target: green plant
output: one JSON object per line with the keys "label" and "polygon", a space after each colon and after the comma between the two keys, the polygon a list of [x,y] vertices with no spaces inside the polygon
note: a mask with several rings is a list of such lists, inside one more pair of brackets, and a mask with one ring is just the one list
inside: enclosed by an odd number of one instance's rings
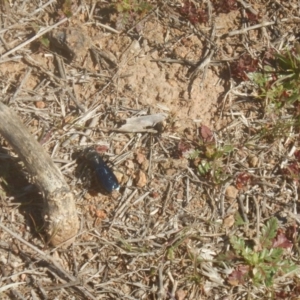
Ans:
{"label": "green plant", "polygon": [[268,143],[274,143],[278,142],[280,138],[285,138],[289,136],[291,140],[296,137],[300,127],[300,48],[297,42],[293,48],[283,50],[279,53],[275,53],[271,49],[265,53],[265,57],[261,62],[261,70],[250,73],[247,73],[248,78],[256,85],[256,99],[261,102],[264,119],[261,123],[257,123],[253,131],[256,134],[251,137],[257,144],[263,140]]}
{"label": "green plant", "polygon": [[184,243],[188,236],[189,227],[185,227],[185,228],[178,232],[170,241],[168,247],[167,245],[166,254],[166,258],[171,261],[173,261],[174,260],[176,251],[177,251],[182,244],[184,244]]}
{"label": "green plant", "polygon": [[142,13],[148,11],[152,9],[152,7],[148,2],[139,0],[117,0],[114,5],[118,12],[121,13],[127,12],[130,13]]}
{"label": "green plant", "polygon": [[119,26],[124,27],[133,23],[140,17],[142,17],[152,9],[152,5],[146,1],[140,0],[118,0],[113,2],[112,6],[118,13],[117,23],[122,25],[123,26],[119,25]]}
{"label": "green plant", "polygon": [[118,246],[124,250],[125,252],[138,253],[146,253],[150,251],[147,245],[139,245],[139,247],[137,247],[133,245],[124,239],[120,238],[118,240]]}
{"label": "green plant", "polygon": [[233,260],[235,265],[233,271],[228,278],[228,282],[233,285],[244,284],[246,281],[251,279],[255,285],[265,284],[267,286],[271,286],[273,282],[274,277],[279,274],[285,274],[296,269],[297,267],[291,260],[285,259],[284,250],[286,248],[292,248],[292,243],[287,238],[283,231],[278,229],[277,219],[273,217],[263,227],[258,240],[255,246],[252,246],[243,239],[236,236],[230,236],[230,243],[233,250],[226,254],[227,259],[231,261]]}
{"label": "green plant", "polygon": [[200,176],[204,176],[209,177],[213,179],[214,183],[219,184],[226,181],[230,176],[226,171],[226,166],[224,162],[229,155],[233,152],[234,148],[232,145],[216,146],[211,143],[207,143],[192,152],[189,157],[194,163]]}
{"label": "green plant", "polygon": [[265,142],[270,145],[277,141],[281,138],[285,138],[291,134],[290,132],[291,128],[296,128],[294,129],[300,128],[300,118],[283,118],[281,119],[277,118],[273,120],[272,119],[261,123],[255,129],[255,134],[245,143],[245,147],[250,149],[257,146],[260,143]]}
{"label": "green plant", "polygon": [[70,0],[65,0],[63,1],[62,2],[62,11],[66,17],[70,18],[73,15],[72,10],[72,1]]}
{"label": "green plant", "polygon": [[248,74],[248,76],[259,88],[259,96],[257,97],[268,100],[265,102],[273,104],[275,108],[279,109],[283,107],[290,108],[298,108],[294,111],[294,115],[299,116],[300,88],[300,53],[299,46],[297,43],[294,48],[282,51],[281,53],[267,55],[272,57],[267,60],[263,61],[263,67],[261,72],[256,72]]}

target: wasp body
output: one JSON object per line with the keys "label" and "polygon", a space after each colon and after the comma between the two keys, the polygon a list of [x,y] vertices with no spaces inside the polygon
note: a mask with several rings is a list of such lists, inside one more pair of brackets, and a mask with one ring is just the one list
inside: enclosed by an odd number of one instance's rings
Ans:
{"label": "wasp body", "polygon": [[84,156],[88,164],[91,169],[95,174],[97,181],[100,185],[106,192],[110,193],[114,190],[118,190],[120,186],[116,177],[113,172],[104,161],[100,155],[95,150],[91,149],[87,149]]}

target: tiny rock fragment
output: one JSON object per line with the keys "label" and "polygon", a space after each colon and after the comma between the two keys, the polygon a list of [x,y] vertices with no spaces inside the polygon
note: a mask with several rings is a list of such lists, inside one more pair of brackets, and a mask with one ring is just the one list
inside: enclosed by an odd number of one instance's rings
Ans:
{"label": "tiny rock fragment", "polygon": [[145,173],[141,170],[139,170],[136,175],[136,177],[135,182],[138,187],[144,187],[147,183],[147,177]]}
{"label": "tiny rock fragment", "polygon": [[35,106],[40,109],[41,109],[45,108],[46,104],[45,106],[45,102],[41,101],[37,101],[36,103],[35,101]]}
{"label": "tiny rock fragment", "polygon": [[248,159],[249,165],[252,167],[256,167],[258,163],[259,160],[257,156],[250,156]]}
{"label": "tiny rock fragment", "polygon": [[149,162],[147,159],[144,161],[143,162],[141,165],[141,167],[143,171],[147,171],[149,167]]}
{"label": "tiny rock fragment", "polygon": [[116,190],[112,191],[112,193],[110,195],[110,196],[113,200],[117,200],[119,196],[119,191],[117,190]]}
{"label": "tiny rock fragment", "polygon": [[134,164],[132,160],[127,160],[125,164],[128,169],[134,169]]}
{"label": "tiny rock fragment", "polygon": [[88,193],[87,192],[84,196],[84,199],[88,201],[91,201],[92,200],[92,196]]}
{"label": "tiny rock fragment", "polygon": [[69,115],[64,118],[64,123],[67,124],[71,123],[73,120],[74,119],[73,116]]}
{"label": "tiny rock fragment", "polygon": [[105,219],[107,217],[106,213],[102,210],[98,210],[98,208],[95,212],[95,216],[100,219]]}
{"label": "tiny rock fragment", "polygon": [[123,182],[124,177],[123,173],[116,171],[114,171],[114,173],[119,183]]}
{"label": "tiny rock fragment", "polygon": [[237,189],[233,186],[228,186],[225,193],[226,198],[230,200],[236,199],[236,198],[238,194],[238,189]]}
{"label": "tiny rock fragment", "polygon": [[146,158],[144,154],[142,153],[136,153],[136,162],[137,160],[138,164],[142,164]]}
{"label": "tiny rock fragment", "polygon": [[177,129],[181,127],[182,125],[182,124],[179,120],[175,120],[177,121],[174,121],[173,126],[173,128]]}
{"label": "tiny rock fragment", "polygon": [[85,241],[89,241],[89,243],[92,239],[93,238],[92,235],[91,235],[87,233],[88,234],[82,234],[82,240]]}
{"label": "tiny rock fragment", "polygon": [[93,205],[91,205],[87,208],[89,208],[89,211],[91,215],[94,215],[96,210],[96,207]]}
{"label": "tiny rock fragment", "polygon": [[186,298],[187,292],[181,289],[177,290],[175,294],[176,300],[184,300]]}
{"label": "tiny rock fragment", "polygon": [[223,220],[223,227],[228,228],[232,227],[234,224],[235,220],[234,215],[231,215],[227,217]]}
{"label": "tiny rock fragment", "polygon": [[177,171],[177,170],[173,168],[170,168],[166,170],[165,173],[167,176],[173,176]]}
{"label": "tiny rock fragment", "polygon": [[225,44],[224,49],[225,50],[227,54],[231,55],[233,53],[233,49],[229,44]]}
{"label": "tiny rock fragment", "polygon": [[20,279],[21,277],[21,281],[25,281],[27,277],[27,275],[25,274],[21,274]]}
{"label": "tiny rock fragment", "polygon": [[158,192],[154,191],[153,190],[150,194],[150,197],[154,198],[155,199],[156,199],[160,196]]}

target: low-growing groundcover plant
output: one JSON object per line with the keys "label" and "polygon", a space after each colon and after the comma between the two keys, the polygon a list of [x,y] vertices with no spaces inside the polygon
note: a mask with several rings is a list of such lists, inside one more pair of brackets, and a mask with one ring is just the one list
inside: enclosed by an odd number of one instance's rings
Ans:
{"label": "low-growing groundcover plant", "polygon": [[[281,177],[297,187],[299,183],[299,151],[297,146],[297,130],[299,130],[300,96],[300,53],[296,44],[292,49],[285,49],[280,52],[268,50],[261,62],[257,59],[253,59],[248,55],[243,55],[232,66],[232,75],[236,77],[238,82],[250,80],[256,90],[255,99],[262,109],[261,122],[243,144],[245,148],[253,149],[253,145],[277,144],[284,138],[291,136],[292,144],[296,150],[292,152],[287,162],[280,167],[273,175]],[[296,238],[297,234],[297,225],[291,225],[283,229],[277,218],[272,217],[260,223],[260,229],[256,238],[246,238],[245,232],[236,233],[230,236],[227,251],[216,256],[214,260],[211,256],[211,262],[219,267],[226,266],[226,283],[233,287],[244,286],[262,288],[268,291],[267,299],[286,299],[297,296],[298,283],[285,289],[276,287],[276,279],[289,275],[297,281],[295,274],[299,272],[299,265],[293,255],[297,246]],[[233,181],[238,190],[242,190],[256,181],[252,171],[243,170],[233,177],[225,166],[234,158],[234,154],[241,146],[229,140],[225,142],[220,143],[210,128],[202,124],[199,128],[200,139],[192,142],[182,141],[178,143],[178,150],[179,156],[189,158],[199,177],[213,183],[215,187],[220,186],[226,182]],[[200,283],[204,279],[195,271],[191,278]],[[246,224],[240,216],[235,223],[236,229]]]}
{"label": "low-growing groundcover plant", "polygon": [[228,160],[231,154],[235,149],[234,145],[229,142],[231,141],[218,143],[214,136],[214,134],[210,128],[203,124],[199,128],[200,135],[200,139],[197,139],[193,144],[183,140],[178,143],[177,149],[179,157],[186,157],[191,161],[191,165],[196,168],[196,173],[201,177],[212,182],[216,185],[219,185],[225,182],[232,177],[230,173],[226,170],[226,160]]}
{"label": "low-growing groundcover plant", "polygon": [[[46,27],[54,25],[63,18],[71,18],[57,30],[74,26],[83,35],[87,35],[103,52],[116,58],[114,68],[89,51],[76,61],[56,59],[61,52],[51,44],[50,34],[39,38],[42,48],[16,48],[16,56],[5,56],[13,61],[3,62],[1,77],[3,101],[18,112],[33,134],[38,137],[62,170],[78,196],[78,207],[82,221],[82,232],[70,250],[48,251],[40,237],[40,228],[34,214],[24,214],[28,195],[22,205],[18,194],[14,199],[7,169],[2,170],[4,193],[0,191],[2,218],[1,222],[59,261],[62,267],[58,270],[8,235],[2,234],[1,252],[4,274],[1,279],[2,297],[26,298],[44,296],[50,298],[94,298],[78,294],[82,291],[90,291],[95,299],[170,299],[174,300],[213,299],[299,299],[300,287],[298,223],[300,154],[299,137],[299,50],[295,41],[299,40],[299,1],[181,0],[162,1],[150,0],[75,1],[42,1],[6,1],[2,8],[4,52],[11,49]],[[81,136],[91,138],[86,142],[97,145],[110,144],[105,149],[122,180],[121,193],[113,197],[89,192],[78,182],[72,153],[81,143]],[[145,133],[120,133],[109,130],[118,127],[119,121],[140,114],[161,112],[162,107],[170,112],[174,121],[171,126],[168,118],[160,135]],[[198,73],[189,101],[184,97],[193,67],[202,64],[206,49],[216,47],[207,69]],[[95,107],[96,125],[94,129],[69,95],[69,91],[88,112]],[[184,111],[177,113],[178,101],[182,107],[191,106],[191,111],[199,115],[187,120]],[[147,183],[143,188],[136,186],[137,170],[143,170]],[[172,87],[174,99],[153,93],[160,87],[166,91]],[[217,97],[218,103],[207,118],[204,108]],[[137,41],[139,46],[133,60],[126,53]],[[163,74],[161,82],[154,85],[153,75]],[[2,150],[1,166],[10,163]],[[74,133],[78,136],[68,144],[63,143]],[[61,270],[75,277],[61,277]],[[198,95],[208,95],[202,103]],[[34,229],[34,235],[28,233],[29,226]],[[149,92],[149,102],[142,97]],[[28,54],[35,63],[29,63]],[[140,76],[131,82],[137,72]],[[204,89],[198,92],[198,83]],[[13,294],[12,288],[21,295]],[[63,80],[54,80],[59,75]]]}
{"label": "low-growing groundcover plant", "polygon": [[262,71],[249,74],[250,79],[258,86],[259,90],[258,98],[265,100],[268,103],[273,104],[277,110],[284,107],[287,109],[295,109],[294,114],[295,118],[299,116],[299,111],[300,89],[299,85],[300,81],[300,53],[299,44],[297,43],[290,49],[285,49],[279,53],[272,51],[267,52],[263,61]]}
{"label": "low-growing groundcover plant", "polygon": [[[263,143],[278,144],[283,138],[289,141],[285,146],[293,149],[288,160],[278,169],[277,174],[298,188],[299,184],[299,155],[297,133],[299,131],[300,103],[300,55],[299,46],[297,42],[293,47],[284,49],[280,51],[267,50],[261,62],[257,59],[252,58],[248,55],[242,55],[240,59],[232,64],[232,75],[238,79],[246,81],[250,79],[255,86],[255,99],[261,102],[264,111],[261,125],[252,137],[257,145]],[[286,299],[297,296],[297,282],[293,288],[288,288],[289,292],[282,290],[274,290],[274,280],[281,276],[287,276],[292,273],[299,271],[299,264],[292,256],[292,250],[297,247],[296,237],[297,233],[297,225],[291,225],[285,229],[279,228],[278,220],[274,216],[263,225],[257,238],[249,240],[242,235],[233,235],[229,238],[230,250],[224,254],[220,254],[217,258],[233,268],[226,281],[233,286],[252,284],[256,286],[266,286],[272,295],[272,299]]]}
{"label": "low-growing groundcover plant", "polygon": [[278,51],[271,49],[266,50],[261,60],[254,58],[247,54],[243,54],[239,59],[231,64],[232,76],[238,81],[250,81],[254,86],[254,95],[255,101],[257,101],[261,108],[262,118],[259,122],[254,133],[249,140],[244,142],[246,145],[254,142],[257,146],[261,142],[272,144],[279,143],[280,139],[289,137],[290,143],[285,145],[287,147],[295,147],[295,151],[286,166],[281,168],[280,173],[286,177],[294,181],[299,181],[299,168],[298,164],[299,160],[299,153],[297,137],[300,127],[300,47],[297,41],[294,46]]}
{"label": "low-growing groundcover plant", "polygon": [[274,278],[294,271],[298,268],[294,262],[288,257],[288,251],[292,249],[293,244],[289,239],[288,232],[278,228],[278,222],[276,218],[272,217],[267,221],[266,225],[263,225],[258,239],[251,243],[251,241],[247,241],[243,238],[236,235],[231,236],[230,239],[231,250],[224,254],[220,254],[218,258],[233,268],[232,272],[227,279],[229,284],[234,286],[251,282],[255,285],[260,285],[262,284],[268,287],[272,286]]}
{"label": "low-growing groundcover plant", "polygon": [[117,17],[116,24],[117,28],[124,28],[128,26],[133,26],[138,20],[142,18],[153,8],[151,4],[149,2],[142,0],[115,0],[117,1],[112,1],[111,5],[117,12]]}

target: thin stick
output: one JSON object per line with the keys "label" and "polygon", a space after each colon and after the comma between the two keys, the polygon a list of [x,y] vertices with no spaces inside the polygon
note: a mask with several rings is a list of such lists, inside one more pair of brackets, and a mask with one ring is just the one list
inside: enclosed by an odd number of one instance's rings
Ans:
{"label": "thin stick", "polygon": [[240,210],[244,221],[247,223],[249,223],[249,221],[246,214],[243,202],[244,198],[243,200],[244,196],[242,195],[240,196],[237,197],[237,198],[239,205]]}
{"label": "thin stick", "polygon": [[23,162],[42,193],[44,200],[44,219],[46,223],[49,240],[53,245],[57,246],[66,241],[73,242],[78,230],[79,226],[75,204],[74,195],[67,184],[63,176],[48,154],[44,150],[37,140],[29,133],[14,111],[10,109],[0,101],[0,134],[7,140]]}
{"label": "thin stick", "polygon": [[31,17],[39,12],[54,2],[56,2],[56,0],[49,0],[49,1],[34,11],[27,16],[30,17]]}
{"label": "thin stick", "polygon": [[158,281],[159,289],[157,293],[157,299],[160,300],[165,299],[165,291],[163,283],[164,279],[163,272],[163,266],[160,266],[158,270]]}
{"label": "thin stick", "polygon": [[[107,25],[103,24],[99,22],[95,22],[96,26],[99,26],[107,30],[117,34],[120,34],[121,32],[116,30],[113,28]],[[95,19],[99,18],[95,16],[94,16]]]}
{"label": "thin stick", "polygon": [[[249,27],[237,30],[234,30],[224,35],[225,36],[232,36],[242,34],[244,34],[251,30],[258,29],[264,27],[271,26],[277,23],[277,22],[272,21],[270,22],[264,22],[260,24],[252,25],[254,26],[249,26]],[[283,22],[283,20],[280,21]]]}
{"label": "thin stick", "polygon": [[[39,249],[30,243],[14,232],[12,231],[0,222],[0,228],[5,231],[9,234],[34,251],[40,255],[41,255],[42,259],[46,261],[54,266],[57,272],[56,274],[60,276],[61,278],[61,275],[66,278],[72,282],[77,282],[77,278],[69,274],[58,264],[56,260]],[[90,299],[92,299],[96,300],[97,299],[84,288],[85,287],[79,286],[75,286],[75,288],[79,289],[84,295]]]}
{"label": "thin stick", "polygon": [[246,1],[241,0],[237,0],[237,2],[239,2],[245,9],[249,10],[252,14],[257,15],[258,15],[258,13],[255,9],[254,10],[250,4],[245,2]]}
{"label": "thin stick", "polygon": [[37,39],[41,36],[42,36],[46,33],[59,26],[68,20],[69,20],[68,18],[64,18],[55,24],[46,28],[47,29],[42,30],[36,34],[36,35],[24,42],[20,44],[14,48],[8,51],[1,55],[0,60],[0,64],[2,61],[2,59],[19,50]]}
{"label": "thin stick", "polygon": [[26,73],[19,86],[16,90],[11,100],[14,101],[17,96],[22,89],[23,86],[27,80],[30,74],[31,74],[32,68],[29,68]]}
{"label": "thin stick", "polygon": [[173,184],[170,182],[168,186],[166,198],[165,198],[162,211],[162,215],[166,214],[165,213],[165,211],[169,201],[171,193],[173,190]]}
{"label": "thin stick", "polygon": [[257,219],[256,222],[256,237],[258,241],[260,234],[259,228],[260,230],[260,208],[256,197],[254,196],[253,195],[254,204],[255,202],[256,212]]}

